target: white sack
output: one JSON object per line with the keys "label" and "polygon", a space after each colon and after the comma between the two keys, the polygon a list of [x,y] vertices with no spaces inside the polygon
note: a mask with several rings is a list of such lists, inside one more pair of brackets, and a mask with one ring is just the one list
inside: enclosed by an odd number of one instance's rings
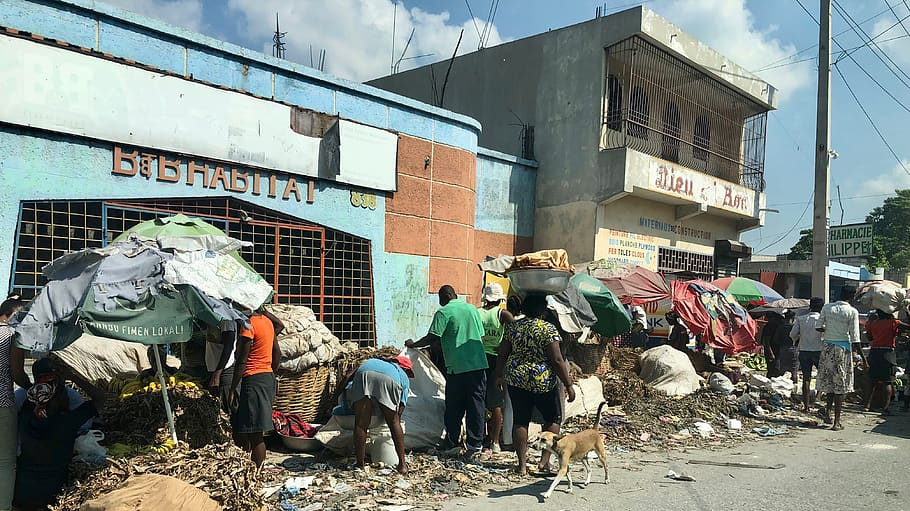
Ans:
{"label": "white sack", "polygon": [[[147,346],[138,343],[122,341],[85,334],[63,350],[53,353],[80,375],[91,381],[108,381],[119,374],[136,374],[151,367],[147,355]],[[169,356],[166,363],[173,367],[179,367],[179,359]]]}
{"label": "white sack", "polygon": [[668,345],[661,345],[648,350],[641,354],[640,358],[641,364],[641,379],[670,396],[682,396],[690,394],[699,389],[701,379],[697,374],[691,362],[686,354]]}

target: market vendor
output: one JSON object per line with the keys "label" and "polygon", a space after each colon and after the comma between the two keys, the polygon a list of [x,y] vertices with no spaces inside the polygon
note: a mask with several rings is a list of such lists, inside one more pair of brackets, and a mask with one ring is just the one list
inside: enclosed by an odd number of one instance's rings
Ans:
{"label": "market vendor", "polygon": [[[53,503],[65,484],[76,438],[83,423],[95,416],[104,404],[105,395],[103,391],[72,371],[48,357],[36,361],[33,367],[35,382],[29,389],[27,394],[28,400],[19,415],[19,433],[21,448],[17,466],[14,505],[24,511],[40,510]],[[71,411],[65,385],[65,379],[70,379],[89,395],[90,399]]]}
{"label": "market vendor", "polygon": [[671,330],[668,335],[667,344],[680,351],[687,352],[690,339],[690,331],[675,311],[671,310],[665,314],[665,318]]}
{"label": "market vendor", "polygon": [[[245,328],[240,332],[234,373],[229,394],[229,406],[233,407],[236,399],[236,412],[232,418],[233,436],[237,446],[251,453],[251,459],[260,468],[265,460],[266,450],[262,433],[273,430],[272,409],[275,397],[277,384],[274,373],[280,364],[281,354],[276,337],[283,331],[284,325],[274,316],[261,308],[255,312],[250,312],[250,328]],[[240,395],[236,394],[240,387]]]}
{"label": "market vendor", "polygon": [[397,467],[398,473],[407,474],[408,470],[404,447],[404,434],[401,424],[401,416],[406,405],[410,386],[409,378],[413,378],[412,362],[408,357],[402,355],[389,360],[371,358],[363,362],[345,381],[342,402],[346,408],[354,411],[354,427],[353,440],[357,467],[365,467],[365,447],[368,429],[373,416],[382,415],[390,431],[399,462]]}
{"label": "market vendor", "polygon": [[503,336],[505,326],[513,321],[513,315],[501,306],[507,298],[501,285],[494,282],[484,288],[482,298],[482,305],[478,310],[484,329],[484,334],[482,339],[488,365],[487,376],[486,407],[490,414],[490,418],[487,422],[487,432],[492,452],[500,452],[500,439],[503,423],[503,409],[505,398],[505,390],[494,384],[498,352]]}
{"label": "market vendor", "polygon": [[894,315],[881,310],[876,310],[874,314],[870,314],[865,326],[867,337],[871,344],[868,360],[869,366],[869,375],[874,385],[866,404],[866,411],[872,411],[872,405],[876,396],[881,395],[883,400],[882,414],[886,415],[890,413],[889,407],[894,394],[894,387],[897,364],[895,353],[896,339],[899,333],[910,330],[910,325],[895,318]]}
{"label": "market vendor", "polygon": [[25,304],[16,296],[11,296],[0,304],[0,510],[7,510],[11,509],[15,476],[17,441],[17,411],[14,399],[14,381],[23,386],[29,386],[30,382],[22,369],[14,370],[15,366],[14,359],[18,358],[18,364],[24,366],[24,353],[13,345],[14,331],[7,323]]}
{"label": "market vendor", "polygon": [[237,322],[226,320],[218,326],[209,326],[206,332],[205,357],[206,368],[209,374],[208,386],[211,393],[220,399],[223,410],[230,416],[236,411],[236,407],[231,405],[230,394],[233,381],[235,361],[235,346],[238,329]]}
{"label": "market vendor", "polygon": [[442,447],[453,454],[460,452],[460,440],[463,421],[466,429],[465,456],[470,459],[481,450],[483,439],[487,362],[482,343],[483,327],[477,308],[459,299],[452,285],[443,285],[437,293],[441,308],[435,313],[427,335],[417,341],[409,340],[405,342],[406,347],[417,349],[429,347],[437,343],[441,345],[447,370],[445,396],[445,417],[446,438]]}
{"label": "market vendor", "polygon": [[[528,295],[523,302],[522,309],[527,316],[512,323],[504,334],[498,357],[495,384],[501,386],[508,385],[508,391],[514,412],[513,439],[518,458],[518,474],[527,474],[528,429],[533,410],[537,409],[543,417],[543,430],[558,434],[562,420],[562,400],[558,384],[560,380],[564,384],[567,402],[574,402],[575,394],[568,367],[561,353],[559,332],[554,325],[541,319],[547,314],[547,303],[545,295]],[[542,453],[538,470],[542,472],[549,472],[550,451]]]}

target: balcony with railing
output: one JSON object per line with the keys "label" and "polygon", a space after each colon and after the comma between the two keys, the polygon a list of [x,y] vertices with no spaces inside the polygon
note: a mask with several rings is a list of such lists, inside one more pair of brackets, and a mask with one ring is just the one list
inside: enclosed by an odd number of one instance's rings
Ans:
{"label": "balcony with railing", "polygon": [[604,87],[604,103],[601,150],[627,148],[745,187],[760,193],[764,191],[764,167],[767,115],[768,106],[757,103],[710,75],[636,35],[607,48],[607,74]]}

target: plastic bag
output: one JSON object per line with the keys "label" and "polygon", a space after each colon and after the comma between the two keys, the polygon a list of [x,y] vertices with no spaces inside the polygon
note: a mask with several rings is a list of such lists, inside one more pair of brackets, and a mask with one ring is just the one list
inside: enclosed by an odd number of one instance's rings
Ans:
{"label": "plastic bag", "polygon": [[88,460],[100,457],[105,458],[107,453],[104,447],[100,446],[98,442],[104,439],[104,433],[98,430],[90,430],[75,439],[74,450],[76,454],[75,459],[80,460]]}

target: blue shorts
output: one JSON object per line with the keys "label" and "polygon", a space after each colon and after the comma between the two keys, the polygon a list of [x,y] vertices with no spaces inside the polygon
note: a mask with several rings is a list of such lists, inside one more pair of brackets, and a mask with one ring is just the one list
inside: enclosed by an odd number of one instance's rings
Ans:
{"label": "blue shorts", "polygon": [[818,368],[819,367],[821,351],[800,351],[798,355],[800,369],[805,378],[811,377],[812,367]]}

